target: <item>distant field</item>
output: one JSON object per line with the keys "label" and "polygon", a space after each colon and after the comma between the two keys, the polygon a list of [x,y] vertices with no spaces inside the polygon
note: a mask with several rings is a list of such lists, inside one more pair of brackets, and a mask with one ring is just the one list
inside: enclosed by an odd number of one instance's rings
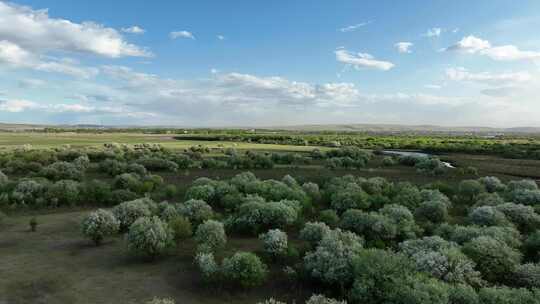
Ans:
{"label": "distant field", "polygon": [[63,145],[70,145],[74,147],[79,147],[100,146],[106,143],[110,143],[114,142],[124,144],[156,143],[171,149],[184,149],[196,145],[203,145],[212,148],[232,147],[239,149],[272,150],[295,151],[310,151],[317,147],[311,146],[279,145],[275,144],[260,144],[220,141],[211,141],[177,140],[173,138],[175,134],[165,135],[156,134],[118,133],[90,134],[76,133],[44,133],[23,132],[19,133],[0,133],[0,148],[12,148],[28,144],[30,144],[35,148],[51,148]]}

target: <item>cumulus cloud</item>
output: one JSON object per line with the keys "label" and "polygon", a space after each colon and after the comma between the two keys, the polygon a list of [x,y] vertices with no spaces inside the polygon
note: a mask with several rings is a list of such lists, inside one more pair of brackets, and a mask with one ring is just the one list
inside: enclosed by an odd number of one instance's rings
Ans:
{"label": "cumulus cloud", "polygon": [[114,58],[129,56],[145,57],[152,55],[147,50],[124,40],[117,30],[92,22],[75,23],[68,20],[49,17],[47,10],[35,10],[26,6],[0,2],[0,36],[3,40],[8,41],[29,52],[38,54],[50,51],[85,53]]}
{"label": "cumulus cloud", "polygon": [[34,109],[39,107],[39,104],[36,103],[31,101],[20,99],[12,99],[8,100],[0,100],[0,111],[15,113],[24,111],[28,109]]}
{"label": "cumulus cloud", "polygon": [[142,28],[136,25],[134,26],[129,27],[125,28],[121,28],[122,32],[133,34],[143,34],[147,31]]}
{"label": "cumulus cloud", "polygon": [[397,49],[399,53],[412,53],[411,48],[413,45],[413,43],[409,42],[399,42],[394,45]]}
{"label": "cumulus cloud", "polygon": [[58,59],[50,57],[37,55],[32,53],[9,41],[4,40],[0,42],[0,63],[14,68],[23,68],[32,69],[38,71],[59,73],[68,75],[79,78],[87,79],[97,75],[98,71],[96,68],[82,67],[74,60],[66,58]]}
{"label": "cumulus cloud", "polygon": [[491,48],[491,45],[489,41],[478,38],[474,36],[470,35],[470,36],[463,37],[460,41],[446,49],[452,51],[461,51],[474,54],[480,51]]}
{"label": "cumulus cloud", "polygon": [[176,31],[170,32],[169,37],[172,39],[182,38],[195,39],[195,37],[192,33],[188,31],[183,30],[181,31]]}
{"label": "cumulus cloud", "polygon": [[486,56],[494,60],[501,61],[533,60],[540,60],[540,51],[524,51],[513,45],[494,46],[488,41],[471,35],[463,38],[455,44],[447,48],[448,51],[460,51],[471,54],[478,54]]}
{"label": "cumulus cloud", "polygon": [[118,106],[97,106],[73,103],[69,104],[65,103],[53,104],[45,104],[22,99],[9,99],[7,100],[0,100],[0,112],[17,113],[37,111],[42,114],[44,113],[51,114],[59,114],[88,115],[109,115],[113,117],[141,118],[148,117],[155,117],[156,114],[149,112],[138,112],[126,107]]}
{"label": "cumulus cloud", "polygon": [[442,35],[443,29],[438,27],[435,27],[428,29],[424,36],[429,37],[438,37]]}
{"label": "cumulus cloud", "polygon": [[496,73],[485,72],[477,73],[473,73],[462,67],[456,68],[450,68],[446,70],[446,74],[449,79],[455,81],[463,81],[476,82],[491,85],[514,84],[519,83],[528,82],[532,80],[532,76],[527,72],[518,72]]}
{"label": "cumulus cloud", "polygon": [[364,22],[348,26],[344,27],[339,29],[340,32],[352,32],[357,30],[362,27],[363,27],[372,23],[372,21],[366,21],[368,22]]}
{"label": "cumulus cloud", "polygon": [[372,55],[365,53],[359,53],[355,54],[348,51],[344,49],[338,49],[335,51],[336,59],[337,61],[350,65],[358,69],[361,68],[369,68],[381,70],[386,71],[392,69],[395,65],[391,62],[379,60],[375,59]]}

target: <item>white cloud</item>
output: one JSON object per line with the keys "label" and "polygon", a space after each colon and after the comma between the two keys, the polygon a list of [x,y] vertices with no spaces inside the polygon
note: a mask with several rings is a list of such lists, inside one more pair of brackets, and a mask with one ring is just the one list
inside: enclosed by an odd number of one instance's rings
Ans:
{"label": "white cloud", "polygon": [[469,53],[476,53],[483,50],[491,48],[491,45],[489,41],[478,38],[474,36],[470,35],[470,36],[463,37],[460,41],[446,49],[452,51],[461,51]]}
{"label": "white cloud", "polygon": [[503,61],[529,60],[540,60],[540,52],[532,51],[525,51],[519,50],[516,46],[510,45],[505,45],[503,46],[493,47],[482,51],[481,53],[489,57],[494,60]]}
{"label": "white cloud", "polygon": [[39,107],[39,104],[26,100],[19,99],[15,99],[13,100],[0,100],[0,111],[15,113],[22,112],[29,109],[34,109]]}
{"label": "white cloud", "polygon": [[362,27],[363,27],[372,23],[372,21],[366,21],[368,22],[364,22],[348,26],[344,27],[339,29],[340,32],[352,32],[357,30]]}
{"label": "white cloud", "polygon": [[195,39],[194,35],[191,32],[183,30],[184,31],[174,31],[169,34],[170,38],[173,39],[182,38]]}
{"label": "white cloud", "polygon": [[39,71],[60,73],[79,78],[87,79],[97,75],[98,69],[79,66],[77,62],[68,58],[58,59],[50,57],[42,56],[31,53],[17,45],[11,42],[5,40],[0,42],[0,64],[4,64],[10,67],[17,68],[25,68]]}
{"label": "white cloud", "polygon": [[460,67],[458,68],[450,68],[446,70],[446,74],[449,79],[455,81],[465,81],[482,83],[490,85],[495,85],[512,84],[519,83],[528,82],[532,80],[532,76],[527,72],[519,72],[497,73],[481,72],[483,73],[473,73],[464,68]]}
{"label": "white cloud", "polygon": [[399,53],[410,53],[412,52],[410,48],[413,46],[413,43],[409,42],[399,42],[394,45],[397,49]]}
{"label": "white cloud", "polygon": [[448,51],[460,51],[472,54],[478,54],[486,56],[494,60],[501,61],[533,60],[540,60],[540,52],[536,51],[523,51],[514,45],[492,46],[490,42],[471,35],[466,37],[465,37],[454,45],[447,48]]}
{"label": "white cloud", "polygon": [[8,100],[0,100],[0,112],[19,113],[29,111],[39,111],[40,113],[59,114],[68,113],[82,115],[111,115],[115,117],[144,118],[142,117],[155,117],[156,113],[135,111],[125,107],[112,107],[108,106],[102,107],[80,104],[67,104],[63,103],[57,104],[44,104],[22,99],[10,99]]}
{"label": "white cloud", "polygon": [[114,58],[128,56],[152,56],[147,50],[127,42],[115,29],[91,22],[75,23],[68,20],[49,17],[47,10],[34,10],[29,7],[0,2],[0,36],[4,40],[12,43],[29,52],[38,54],[53,51],[87,53]]}
{"label": "white cloud", "polygon": [[216,36],[218,40],[225,40],[226,38],[226,37],[222,35],[218,35]]}
{"label": "white cloud", "polygon": [[442,34],[443,30],[442,28],[435,27],[427,30],[427,31],[424,35],[424,36],[429,37],[438,37]]}
{"label": "white cloud", "polygon": [[126,28],[121,28],[122,32],[133,34],[143,34],[147,31],[137,25]]}
{"label": "white cloud", "polygon": [[442,88],[442,86],[441,85],[433,84],[427,84],[423,86],[428,89],[433,89],[437,90]]}
{"label": "white cloud", "polygon": [[395,65],[390,62],[380,60],[376,60],[374,57],[369,54],[365,53],[359,53],[355,54],[348,51],[344,49],[339,49],[335,51],[336,56],[336,60],[343,63],[354,66],[356,68],[370,68],[377,69],[385,71],[392,69]]}

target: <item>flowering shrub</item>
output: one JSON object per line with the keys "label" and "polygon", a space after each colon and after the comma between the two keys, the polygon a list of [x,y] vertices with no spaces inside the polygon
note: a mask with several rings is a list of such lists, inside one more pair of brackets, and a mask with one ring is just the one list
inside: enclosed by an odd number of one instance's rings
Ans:
{"label": "flowering shrub", "polygon": [[150,216],[152,213],[145,199],[137,199],[130,201],[124,202],[114,207],[112,211],[115,216],[120,222],[120,229],[124,231],[132,225],[138,218]]}
{"label": "flowering shrub", "polygon": [[199,252],[195,258],[195,262],[200,270],[205,281],[209,282],[218,281],[220,278],[220,271],[221,271],[220,267],[215,260],[213,253],[209,252]]}
{"label": "flowering shrub", "polygon": [[177,303],[172,299],[170,298],[153,298],[153,299],[145,303],[148,304],[173,304]]}
{"label": "flowering shrub", "polygon": [[314,247],[323,239],[325,235],[331,231],[330,227],[324,223],[318,222],[308,222],[300,232],[299,238],[303,240],[308,242]]}
{"label": "flowering shrub", "polygon": [[213,211],[211,206],[204,201],[191,199],[183,203],[178,205],[178,210],[180,214],[188,218],[193,223],[196,225],[201,223],[212,218],[213,216]]}
{"label": "flowering shrub", "polygon": [[208,220],[198,226],[195,235],[195,239],[199,247],[199,251],[214,251],[225,246],[227,239],[225,232],[224,225],[220,222],[212,220]]}
{"label": "flowering shrub", "polygon": [[92,240],[97,245],[99,245],[105,237],[115,234],[119,231],[120,224],[118,220],[114,217],[113,213],[107,210],[99,209],[91,213],[84,218],[82,222],[82,231],[83,235]]}
{"label": "flowering shrub", "polygon": [[331,284],[347,284],[353,281],[353,272],[352,261],[355,256],[362,248],[363,239],[351,232],[345,232],[337,229],[331,231],[324,236],[315,250],[305,255],[304,262],[304,266],[309,274],[315,279],[319,280],[324,283]]}
{"label": "flowering shrub", "polygon": [[464,245],[463,252],[475,262],[478,270],[482,273],[483,278],[491,282],[503,282],[508,281],[510,276],[521,261],[521,256],[520,252],[508,246],[504,243],[490,237],[482,236],[474,239]]}
{"label": "flowering shrub", "polygon": [[160,220],[156,215],[152,217],[141,217],[134,222],[129,228],[129,230],[126,236],[128,251],[138,255],[146,256],[152,258],[162,253],[173,244],[173,235],[168,225]]}
{"label": "flowering shrub", "polygon": [[288,244],[288,238],[286,233],[278,229],[274,229],[267,231],[269,232],[259,235],[259,239],[263,241],[264,247],[264,251],[272,256],[278,256],[282,255],[287,252]]}
{"label": "flowering shrub", "polygon": [[340,301],[330,298],[328,298],[322,295],[312,295],[306,302],[306,304],[347,304],[347,302],[345,301]]}

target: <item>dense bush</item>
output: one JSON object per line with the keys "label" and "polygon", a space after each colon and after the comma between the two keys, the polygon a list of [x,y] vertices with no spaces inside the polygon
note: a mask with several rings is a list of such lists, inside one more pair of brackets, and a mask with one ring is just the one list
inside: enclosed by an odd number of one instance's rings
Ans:
{"label": "dense bush", "polygon": [[41,175],[49,179],[54,180],[75,180],[79,181],[83,179],[84,174],[83,170],[72,163],[66,162],[56,162],[42,169]]}
{"label": "dense bush", "polygon": [[136,220],[142,217],[148,217],[152,215],[152,212],[149,205],[153,203],[153,202],[146,198],[144,199],[138,199],[131,201],[124,202],[118,205],[112,209],[114,216],[119,220],[120,224],[120,229],[123,231],[127,230]]}
{"label": "dense bush", "polygon": [[82,199],[81,192],[81,187],[79,183],[75,181],[71,180],[61,180],[48,187],[45,196],[50,206],[75,206],[79,204]]}
{"label": "dense bush", "polygon": [[313,247],[317,246],[324,237],[327,234],[331,231],[330,227],[324,223],[320,222],[308,222],[300,232],[299,238],[309,243]]}
{"label": "dense bush", "polygon": [[369,202],[367,193],[363,190],[361,186],[352,183],[345,186],[332,194],[331,199],[331,207],[339,212],[343,212],[349,209],[365,209],[369,208]]}
{"label": "dense bush", "polygon": [[468,214],[469,221],[473,224],[481,226],[506,226],[510,224],[504,213],[500,211],[496,208],[492,206],[482,206],[474,209]]}
{"label": "dense bush", "polygon": [[277,202],[264,202],[256,201],[248,202],[239,207],[236,213],[232,219],[232,225],[239,231],[255,233],[269,229],[284,228],[292,224],[297,220],[299,212],[301,208],[297,201],[292,201],[285,200]]}
{"label": "dense bush", "polygon": [[173,233],[174,237],[174,239],[178,242],[182,240],[186,239],[192,236],[193,232],[192,230],[192,226],[190,222],[187,218],[181,216],[177,216],[172,218],[168,221],[169,226]]}
{"label": "dense bush", "polygon": [[237,284],[243,288],[247,288],[257,286],[261,284],[266,280],[268,273],[268,267],[261,261],[259,257],[252,253],[248,252],[237,252],[231,257],[223,259],[223,276],[230,282]]}
{"label": "dense bush", "polygon": [[439,237],[436,236],[432,237],[427,237],[420,239],[406,241],[400,244],[400,251],[409,257],[415,264],[417,271],[429,274],[435,278],[451,283],[457,283],[468,284],[474,286],[480,286],[482,283],[480,277],[480,273],[475,270],[475,263],[462,253],[459,246],[457,244],[446,241]]}
{"label": "dense bush", "polygon": [[215,282],[220,280],[221,272],[222,271],[220,265],[215,261],[214,254],[210,252],[199,252],[195,257],[195,262],[199,269],[203,277],[206,282]]}
{"label": "dense bush", "polygon": [[505,190],[506,186],[496,177],[491,176],[488,176],[480,178],[478,180],[485,188],[489,193],[500,192]]}
{"label": "dense bush", "polygon": [[520,264],[521,256],[520,252],[510,247],[504,243],[493,238],[485,236],[480,236],[463,245],[463,252],[475,262],[478,270],[482,273],[483,278],[491,282],[509,282],[511,278],[511,275],[518,265]]}
{"label": "dense bush", "polygon": [[540,264],[527,263],[527,264],[520,265],[515,268],[513,275],[513,283],[520,287],[533,288],[540,288]]}
{"label": "dense bush", "polygon": [[214,215],[211,205],[210,207],[205,201],[192,199],[178,205],[178,210],[180,214],[186,217],[196,226],[201,223],[212,218]]}
{"label": "dense bush", "polygon": [[314,279],[330,285],[341,286],[343,287],[349,285],[353,279],[353,259],[361,251],[363,242],[362,238],[351,232],[345,232],[337,229],[329,232],[323,237],[314,251],[308,252],[304,258],[304,266],[309,275]]}
{"label": "dense bush", "polygon": [[174,162],[169,160],[156,157],[146,157],[137,160],[137,163],[143,166],[148,170],[153,171],[170,171],[174,172],[178,170],[179,167],[178,164]]}
{"label": "dense bush", "polygon": [[126,238],[128,251],[134,254],[153,258],[162,253],[168,248],[174,244],[173,239],[173,234],[168,225],[160,220],[156,215],[152,217],[140,217],[130,226]]}
{"label": "dense bush", "polygon": [[225,246],[227,239],[225,232],[224,225],[220,222],[212,220],[206,220],[205,222],[199,225],[195,233],[195,239],[198,245],[198,250],[202,252],[212,252]]}
{"label": "dense bush", "polygon": [[273,257],[278,257],[283,255],[287,252],[288,246],[288,237],[286,233],[278,229],[273,229],[263,234],[259,235],[259,239],[263,242],[264,251],[268,254]]}
{"label": "dense bush", "polygon": [[485,191],[485,189],[483,185],[478,181],[474,180],[464,180],[459,183],[458,190],[458,192],[460,196],[464,201],[469,202],[474,202],[475,198],[480,194]]}
{"label": "dense bush", "polygon": [[112,212],[103,209],[99,209],[91,213],[84,218],[82,222],[82,231],[83,235],[90,239],[98,246],[106,236],[112,235],[118,232],[120,227],[120,223],[114,216]]}

